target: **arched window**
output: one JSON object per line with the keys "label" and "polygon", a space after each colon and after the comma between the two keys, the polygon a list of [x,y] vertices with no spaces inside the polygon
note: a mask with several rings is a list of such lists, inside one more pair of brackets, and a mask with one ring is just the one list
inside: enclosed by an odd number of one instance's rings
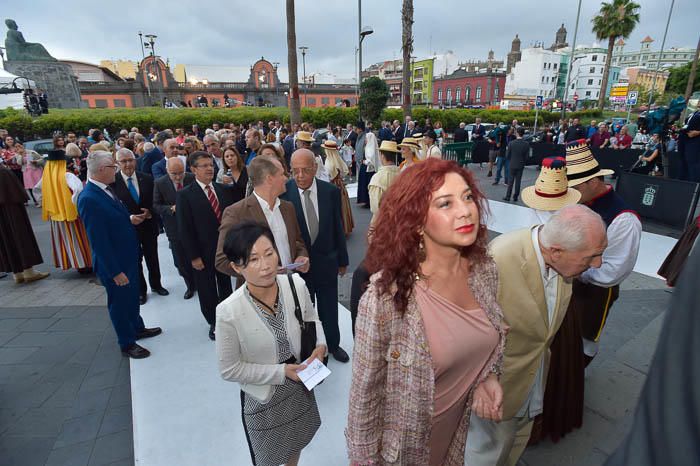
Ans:
{"label": "arched window", "polygon": [[452,97],[452,95],[451,88],[447,88],[446,95],[446,99],[448,104],[451,103]]}
{"label": "arched window", "polygon": [[455,91],[455,99],[457,103],[459,103],[461,99],[461,88],[459,87],[457,87]]}
{"label": "arched window", "polygon": [[443,92],[441,88],[439,88],[438,91],[438,102],[441,102],[443,97]]}
{"label": "arched window", "polygon": [[470,101],[471,97],[471,88],[470,86],[466,86],[465,91],[465,101],[468,102]]}
{"label": "arched window", "polygon": [[481,86],[477,86],[476,89],[475,101],[478,102],[482,101],[481,100],[482,90]]}

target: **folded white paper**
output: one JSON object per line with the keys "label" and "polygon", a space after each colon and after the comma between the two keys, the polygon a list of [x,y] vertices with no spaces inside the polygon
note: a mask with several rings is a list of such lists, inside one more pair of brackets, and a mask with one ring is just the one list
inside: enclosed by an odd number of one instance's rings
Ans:
{"label": "folded white paper", "polygon": [[309,391],[313,389],[317,385],[331,374],[331,371],[322,362],[315,358],[314,358],[312,362],[307,361],[303,362],[308,366],[297,373],[300,379]]}

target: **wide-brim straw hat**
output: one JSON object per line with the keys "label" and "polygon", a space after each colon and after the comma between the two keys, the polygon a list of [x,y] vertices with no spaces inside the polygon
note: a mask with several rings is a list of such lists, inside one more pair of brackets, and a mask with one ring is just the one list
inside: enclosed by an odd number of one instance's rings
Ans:
{"label": "wide-brim straw hat", "polygon": [[307,142],[315,142],[315,140],[309,132],[305,131],[298,131],[297,134],[297,140],[299,140]]}
{"label": "wide-brim straw hat", "polygon": [[552,157],[543,159],[541,171],[534,185],[524,188],[521,193],[521,198],[524,204],[534,209],[549,211],[555,211],[567,206],[577,204],[581,197],[581,193],[574,189],[568,187],[566,159],[560,157]]}
{"label": "wide-brim straw hat", "polygon": [[406,147],[416,149],[421,149],[420,145],[416,139],[412,137],[405,137],[400,144],[397,145],[398,148]]}
{"label": "wide-brim straw hat", "polygon": [[336,150],[336,152],[339,148],[338,145],[335,141],[329,140],[325,140],[321,145],[324,149],[329,150]]}
{"label": "wide-brim straw hat", "polygon": [[419,141],[423,139],[423,134],[421,133],[414,133],[411,137],[417,141]]}
{"label": "wide-brim straw hat", "polygon": [[584,139],[580,139],[569,143],[566,148],[566,161],[568,184],[569,187],[577,186],[595,177],[615,174],[614,171],[609,169],[601,169],[597,161],[592,154],[588,145]]}
{"label": "wide-brim straw hat", "polygon": [[397,146],[397,145],[396,141],[384,140],[379,148],[380,151],[383,151],[399,153],[401,151],[400,150]]}

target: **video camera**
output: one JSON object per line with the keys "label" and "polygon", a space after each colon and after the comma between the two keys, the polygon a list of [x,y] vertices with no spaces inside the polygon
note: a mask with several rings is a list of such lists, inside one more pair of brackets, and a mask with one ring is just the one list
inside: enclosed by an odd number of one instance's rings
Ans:
{"label": "video camera", "polygon": [[682,96],[678,96],[670,102],[668,107],[660,107],[652,111],[647,111],[639,117],[637,122],[639,130],[645,131],[649,134],[659,134],[663,140],[669,136],[669,131],[672,124],[676,122],[679,118],[686,106],[686,101]]}

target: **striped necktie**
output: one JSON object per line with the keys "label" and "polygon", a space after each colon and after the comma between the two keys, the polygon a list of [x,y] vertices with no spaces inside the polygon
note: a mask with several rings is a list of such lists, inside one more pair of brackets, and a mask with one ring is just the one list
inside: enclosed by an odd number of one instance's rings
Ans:
{"label": "striped necktie", "polygon": [[218,201],[215,195],[213,190],[209,184],[206,188],[207,194],[208,199],[214,212],[217,219],[218,223],[221,223],[222,215]]}

